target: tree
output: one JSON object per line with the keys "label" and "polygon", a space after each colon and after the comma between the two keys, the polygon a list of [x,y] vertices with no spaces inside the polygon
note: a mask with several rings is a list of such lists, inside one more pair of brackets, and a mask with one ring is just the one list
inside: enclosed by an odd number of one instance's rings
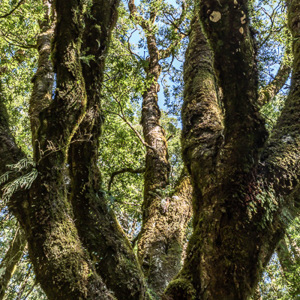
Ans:
{"label": "tree", "polygon": [[[158,104],[159,78],[162,72],[161,62],[174,55],[182,40],[186,35],[180,31],[186,21],[190,5],[183,1],[180,15],[174,18],[166,32],[163,42],[158,39],[156,20],[162,21],[162,13],[172,15],[163,1],[151,1],[145,17],[138,12],[134,0],[128,2],[130,14],[136,24],[140,26],[144,32],[149,56],[143,63],[146,76],[145,81],[149,82],[143,95],[141,123],[143,128],[144,143],[147,149],[145,163],[143,209],[143,219],[141,231],[138,240],[138,257],[147,280],[149,286],[155,294],[160,295],[179,270],[181,265],[182,251],[186,226],[191,216],[191,183],[184,169],[173,193],[168,193],[170,166],[165,129],[160,125],[161,112]],[[170,40],[169,45],[165,46],[168,39]]]}
{"label": "tree", "polygon": [[258,110],[258,89],[256,53],[254,39],[247,20],[247,1],[205,1],[200,2],[198,10],[203,27],[195,19],[185,64],[185,102],[183,108],[183,156],[192,178],[194,190],[194,231],[189,243],[186,259],[182,270],[169,286],[166,292],[165,299],[247,299],[254,291],[262,271],[268,262],[277,244],[283,236],[290,214],[293,214],[299,198],[299,157],[297,153],[299,149],[299,54],[299,3],[295,1],[288,1],[288,23],[294,39],[293,48],[294,59],[291,89],[280,117],[269,138]]}
{"label": "tree", "polygon": [[[42,1],[43,15],[39,23],[40,30],[36,46],[39,56],[29,107],[32,138],[33,161],[18,147],[11,132],[5,96],[1,89],[0,117],[0,173],[12,180],[4,188],[3,198],[25,232],[30,257],[37,279],[49,299],[157,299],[173,276],[178,271],[184,232],[189,215],[190,186],[186,174],[182,177],[173,194],[168,194],[169,163],[166,136],[160,124],[160,110],[157,104],[158,81],[161,70],[160,59],[175,52],[178,40],[165,50],[159,45],[154,23],[163,1],[145,1],[151,9],[142,16],[132,1],[128,1],[131,17],[144,29],[150,58],[141,61],[146,76],[143,97],[142,123],[144,138],[134,128],[123,110],[122,102],[115,96],[120,116],[134,132],[146,148],[146,164],[142,230],[138,238],[138,259],[109,202],[108,193],[102,189],[98,153],[104,119],[103,102],[104,68],[112,31],[116,22],[119,1],[112,0],[74,1]],[[203,0],[195,5],[195,16],[192,23],[184,71],[185,88],[182,115],[183,122],[182,139],[183,157],[193,185],[193,230],[183,267],[161,297],[165,299],[245,299],[253,294],[263,270],[283,236],[288,223],[294,217],[299,197],[299,76],[299,19],[300,7],[296,0],[288,0],[289,26],[293,36],[294,65],[290,92],[281,114],[269,137],[259,107],[278,92],[287,79],[290,68],[283,63],[273,81],[258,95],[258,70],[255,41],[247,17],[247,0],[228,1]],[[183,15],[171,23],[171,32],[180,31],[184,16],[184,8]],[[22,234],[20,245],[8,251],[7,258],[13,250],[19,254],[24,244]],[[5,19],[22,5],[22,0],[7,13],[3,14]],[[24,54],[13,51],[18,62],[22,62]],[[105,91],[113,95],[115,89],[107,87]],[[15,171],[6,173],[8,164]],[[12,265],[7,265],[6,269],[9,273]],[[181,208],[183,199],[187,206]]]}

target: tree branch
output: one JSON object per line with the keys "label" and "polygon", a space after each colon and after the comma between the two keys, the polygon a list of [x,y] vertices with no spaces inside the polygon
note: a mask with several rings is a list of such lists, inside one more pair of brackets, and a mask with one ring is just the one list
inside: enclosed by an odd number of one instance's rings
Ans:
{"label": "tree branch", "polygon": [[286,64],[285,62],[282,62],[279,68],[277,73],[271,82],[259,92],[258,103],[260,107],[266,104],[272,100],[278,93],[284,85],[286,82],[290,74],[291,70],[291,66]]}
{"label": "tree branch", "polygon": [[150,27],[147,22],[142,16],[138,14],[136,5],[135,4],[135,0],[129,0],[128,3],[128,7],[130,12],[130,16],[134,19],[137,24],[141,26],[144,30],[149,31],[150,31]]}
{"label": "tree branch", "polygon": [[108,184],[108,191],[112,190],[111,189],[111,186],[115,177],[116,176],[120,174],[122,174],[128,172],[134,174],[138,174],[143,173],[145,172],[145,168],[143,168],[145,167],[136,169],[130,168],[124,168],[120,170],[116,171],[112,173]]}
{"label": "tree branch", "polygon": [[11,278],[15,270],[15,268],[17,264],[20,260],[23,254],[24,249],[26,244],[25,234],[23,232],[19,227],[16,231],[15,235],[5,256],[1,262],[0,267],[1,272],[0,275],[0,300],[4,299],[6,289]]}
{"label": "tree branch", "polygon": [[160,59],[164,59],[169,57],[174,52],[176,48],[179,44],[183,38],[187,36],[186,34],[181,32],[180,29],[181,24],[184,22],[186,16],[187,10],[187,6],[184,0],[182,3],[182,9],[180,17],[173,21],[168,19],[171,24],[172,28],[170,29],[173,30],[176,35],[176,37],[175,41],[171,41],[171,42],[170,46],[166,49],[164,49],[160,50]]}
{"label": "tree branch", "polygon": [[[189,46],[186,52],[186,59],[184,67],[185,95],[182,110],[182,118],[183,122],[182,135],[182,148],[183,158],[188,169],[192,176],[196,176],[200,180],[196,183],[200,189],[203,184],[212,181],[215,173],[216,163],[215,158],[220,150],[223,141],[224,119],[224,115],[220,106],[221,98],[219,93],[213,66],[213,53],[204,34],[198,16],[192,20]],[[200,155],[194,156],[196,149],[201,149]]]}
{"label": "tree branch", "polygon": [[224,121],[226,130],[224,131],[225,141],[222,154],[220,158],[223,166],[224,175],[229,181],[236,172],[254,165],[258,158],[261,147],[262,148],[267,137],[267,131],[265,127],[264,120],[259,113],[257,105],[258,73],[256,58],[256,48],[254,39],[250,31],[249,23],[247,13],[247,0],[243,1],[234,1],[229,3],[225,0],[204,0],[200,2],[200,16],[201,20],[214,54],[214,68],[218,77],[218,82],[222,90],[225,113],[225,117]]}
{"label": "tree branch", "polygon": [[20,7],[21,5],[25,3],[25,0],[20,0],[18,4],[9,12],[5,14],[0,16],[0,18],[5,18],[9,16],[14,13],[14,11]]}
{"label": "tree branch", "polygon": [[117,103],[120,108],[120,114],[116,113],[113,114],[115,114],[121,118],[131,129],[135,134],[143,145],[147,148],[152,150],[153,152],[157,154],[157,150],[153,147],[147,143],[146,142],[141,135],[134,127],[132,123],[127,119],[124,112],[123,107],[121,103],[115,95],[111,92],[111,94],[114,99]]}

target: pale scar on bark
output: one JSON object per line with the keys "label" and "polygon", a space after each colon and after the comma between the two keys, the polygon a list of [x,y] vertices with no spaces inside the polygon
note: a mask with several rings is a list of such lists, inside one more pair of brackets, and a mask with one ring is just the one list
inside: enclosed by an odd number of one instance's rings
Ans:
{"label": "pale scar on bark", "polygon": [[213,11],[210,16],[211,17],[209,17],[212,22],[218,22],[221,18],[221,13],[217,11]]}

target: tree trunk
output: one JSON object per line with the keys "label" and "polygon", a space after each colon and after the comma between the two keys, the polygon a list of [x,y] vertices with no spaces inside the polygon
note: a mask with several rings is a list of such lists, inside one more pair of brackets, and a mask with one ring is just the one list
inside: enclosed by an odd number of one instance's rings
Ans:
{"label": "tree trunk", "polygon": [[183,172],[172,195],[166,195],[165,198],[160,199],[156,206],[151,206],[152,211],[151,218],[144,224],[140,233],[141,237],[139,241],[139,249],[144,256],[143,266],[146,277],[153,296],[158,298],[167,286],[173,277],[177,274],[181,267],[182,254],[187,225],[192,215],[192,207],[191,203],[192,193],[192,188],[189,177],[185,172]]}
{"label": "tree trunk", "polygon": [[[170,284],[163,299],[205,299],[244,300],[253,294],[263,270],[284,233],[290,212],[299,192],[299,157],[297,153],[300,144],[299,129],[299,88],[299,43],[297,38],[294,43],[294,61],[291,90],[280,118],[268,142],[264,145],[266,134],[261,117],[258,112],[257,78],[254,43],[250,33],[246,16],[247,1],[232,1],[234,2],[203,0],[200,6],[200,15],[207,37],[200,33],[202,28],[194,26],[186,57],[185,74],[185,103],[183,109],[183,134],[182,138],[184,158],[192,179],[194,190],[194,232],[190,240],[183,269]],[[299,13],[300,5],[295,1],[290,1],[289,25],[294,36],[299,35]],[[215,85],[213,73],[217,75],[218,84],[222,91],[223,114],[217,97],[219,89]],[[214,66],[210,64],[209,52],[214,54]],[[221,130],[224,119],[224,134]]]}
{"label": "tree trunk", "polygon": [[116,21],[118,1],[110,1],[109,5],[106,1],[95,1],[91,9],[91,14],[86,22],[86,30],[82,50],[85,55],[95,57],[89,63],[83,65],[83,72],[87,93],[87,111],[77,133],[73,138],[69,153],[70,172],[71,184],[70,198],[72,205],[76,224],[81,239],[84,245],[88,250],[93,261],[98,274],[102,277],[108,288],[112,290],[118,299],[144,299],[146,291],[143,275],[130,243],[117,221],[113,212],[109,209],[104,195],[101,191],[101,176],[98,166],[98,155],[99,141],[103,119],[101,108],[101,88],[105,63],[105,56],[108,50],[111,33]]}
{"label": "tree trunk", "polygon": [[142,112],[142,118],[141,122],[143,129],[144,141],[147,146],[146,159],[146,167],[144,175],[143,223],[138,242],[138,257],[148,284],[151,293],[154,298],[158,298],[162,293],[170,281],[179,270],[181,266],[182,252],[185,232],[187,224],[191,216],[191,188],[190,179],[184,171],[172,195],[166,191],[169,184],[170,166],[168,152],[167,142],[164,130],[160,124],[161,111],[158,105],[159,79],[161,72],[160,60],[169,56],[171,52],[170,48],[159,50],[153,25],[155,21],[157,13],[157,9],[156,5],[150,6],[149,19],[146,20],[138,14],[133,0],[129,2],[129,8],[131,15],[142,28],[146,34],[149,57],[146,62],[146,67],[144,68],[149,86],[143,95]]}
{"label": "tree trunk", "polygon": [[[32,117],[35,112],[39,113],[39,122],[35,122],[35,117],[31,118],[34,137],[34,158],[37,166],[38,176],[30,190],[30,198],[26,201],[18,203],[16,214],[25,230],[28,241],[29,252],[37,278],[49,299],[113,299],[102,280],[96,272],[88,253],[82,246],[77,229],[72,218],[73,214],[67,198],[66,175],[66,165],[70,143],[86,113],[87,98],[85,90],[85,83],[82,75],[81,64],[79,60],[83,29],[84,1],[56,1],[55,8],[57,19],[52,55],[57,76],[57,86],[55,99],[39,111],[35,105],[35,97],[33,92],[31,104]],[[42,77],[40,72],[37,76],[46,87],[42,95],[46,95],[52,85],[47,83],[47,76]],[[49,57],[48,47],[44,54]],[[48,43],[49,37],[43,40]],[[42,51],[43,47],[38,49]]]}

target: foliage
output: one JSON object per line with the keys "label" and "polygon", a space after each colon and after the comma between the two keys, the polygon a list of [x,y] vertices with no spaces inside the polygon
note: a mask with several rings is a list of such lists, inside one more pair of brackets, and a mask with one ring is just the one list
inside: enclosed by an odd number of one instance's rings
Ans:
{"label": "foliage", "polygon": [[284,1],[280,0],[274,0],[270,1],[266,0],[250,0],[250,11],[253,34],[256,37],[257,43],[258,58],[260,75],[260,83],[263,87],[274,78],[274,74],[278,68],[280,63],[290,64],[292,60],[291,53],[291,43],[292,41],[290,33],[287,27],[286,5]]}
{"label": "foliage", "polygon": [[300,219],[296,218],[288,229],[285,240],[288,246],[287,253],[288,260],[280,261],[277,253],[274,253],[263,275],[263,277],[259,285],[261,295],[263,300],[272,299],[288,300],[293,299],[299,299],[300,295],[300,287],[299,285],[300,279]]}

